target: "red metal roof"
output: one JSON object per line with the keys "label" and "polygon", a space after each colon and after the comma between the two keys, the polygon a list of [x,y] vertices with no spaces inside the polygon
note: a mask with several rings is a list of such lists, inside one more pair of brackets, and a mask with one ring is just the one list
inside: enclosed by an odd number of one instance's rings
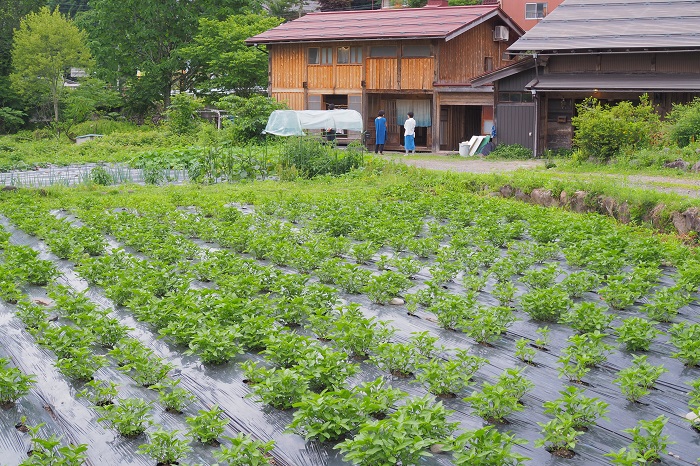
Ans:
{"label": "red metal roof", "polygon": [[247,44],[259,44],[291,42],[371,40],[443,38],[448,40],[494,16],[499,16],[520,35],[522,31],[495,5],[475,5],[475,6],[407,8],[372,10],[311,13],[246,40]]}

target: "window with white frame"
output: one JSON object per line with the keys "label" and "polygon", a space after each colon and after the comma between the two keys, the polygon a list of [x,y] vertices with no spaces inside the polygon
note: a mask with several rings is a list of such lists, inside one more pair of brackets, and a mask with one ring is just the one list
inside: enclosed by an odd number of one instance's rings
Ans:
{"label": "window with white frame", "polygon": [[362,47],[338,47],[337,52],[337,64],[358,64],[362,63]]}
{"label": "window with white frame", "polygon": [[545,17],[547,13],[547,2],[541,3],[526,3],[525,8],[526,8],[525,15],[525,19],[541,19]]}

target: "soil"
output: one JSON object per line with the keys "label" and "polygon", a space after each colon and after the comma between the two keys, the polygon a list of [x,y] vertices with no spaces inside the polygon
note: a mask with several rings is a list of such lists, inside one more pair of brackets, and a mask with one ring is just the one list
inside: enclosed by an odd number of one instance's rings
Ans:
{"label": "soil", "polygon": [[575,452],[571,450],[565,449],[556,449],[558,450],[553,450],[551,451],[552,455],[563,458],[570,459],[574,457],[575,456]]}

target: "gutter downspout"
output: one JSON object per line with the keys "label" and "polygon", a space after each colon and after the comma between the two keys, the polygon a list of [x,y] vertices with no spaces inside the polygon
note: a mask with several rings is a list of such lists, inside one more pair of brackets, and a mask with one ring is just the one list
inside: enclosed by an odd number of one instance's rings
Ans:
{"label": "gutter downspout", "polygon": [[[533,147],[533,155],[536,159],[538,156],[538,152],[539,146],[538,142],[539,132],[539,103],[540,97],[534,88],[531,91],[533,95],[535,103],[535,112],[534,131],[533,138],[534,136]],[[536,72],[535,86],[539,81],[539,69],[537,61],[537,54],[533,53],[533,58],[535,62],[535,74]]]}

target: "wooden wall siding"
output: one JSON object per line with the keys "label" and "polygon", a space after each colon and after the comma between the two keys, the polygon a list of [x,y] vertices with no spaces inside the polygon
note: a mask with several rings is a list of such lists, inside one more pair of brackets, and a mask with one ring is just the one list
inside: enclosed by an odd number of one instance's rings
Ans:
{"label": "wooden wall siding", "polygon": [[402,58],[400,63],[401,71],[400,89],[404,90],[408,89],[413,90],[432,90],[434,78],[434,64],[435,62],[433,57],[428,57],[424,58]]}
{"label": "wooden wall siding", "polygon": [[536,78],[536,72],[534,68],[502,79],[498,81],[498,91],[515,91],[522,92],[527,84]]}
{"label": "wooden wall siding", "polygon": [[279,45],[269,46],[269,52],[271,56],[271,83],[273,91],[276,89],[302,89],[305,78],[306,61],[305,48],[301,45],[289,44]]}
{"label": "wooden wall siding", "polygon": [[362,65],[335,65],[335,88],[345,90],[353,89],[357,90],[361,90],[362,72]]}
{"label": "wooden wall siding", "polygon": [[366,58],[366,85],[367,89],[398,89],[398,60],[395,58]]}
{"label": "wooden wall siding", "polygon": [[614,54],[610,55],[601,55],[601,71],[605,72],[610,71],[632,72],[643,71],[649,72],[653,70],[652,62],[653,54]]}
{"label": "wooden wall siding", "polygon": [[660,53],[656,54],[656,72],[662,72],[695,73],[700,73],[700,53],[686,52],[684,53]]}
{"label": "wooden wall siding", "polygon": [[584,55],[580,56],[551,56],[547,63],[547,72],[558,73],[592,71],[596,71],[598,66],[598,56],[590,55]]}
{"label": "wooden wall siding", "polygon": [[514,38],[507,42],[493,42],[493,30],[496,24],[490,21],[480,25],[449,41],[441,44],[439,52],[439,82],[447,84],[451,83],[458,84],[467,83],[473,78],[484,73],[484,57],[492,57],[494,70],[512,61],[503,61],[502,56],[508,46],[514,42]]}
{"label": "wooden wall siding", "polygon": [[304,93],[302,92],[272,92],[272,97],[279,102],[284,102],[288,105],[291,110],[305,110]]}
{"label": "wooden wall siding", "polygon": [[309,89],[333,89],[334,85],[333,66],[327,65],[309,65],[307,71],[307,81]]}

